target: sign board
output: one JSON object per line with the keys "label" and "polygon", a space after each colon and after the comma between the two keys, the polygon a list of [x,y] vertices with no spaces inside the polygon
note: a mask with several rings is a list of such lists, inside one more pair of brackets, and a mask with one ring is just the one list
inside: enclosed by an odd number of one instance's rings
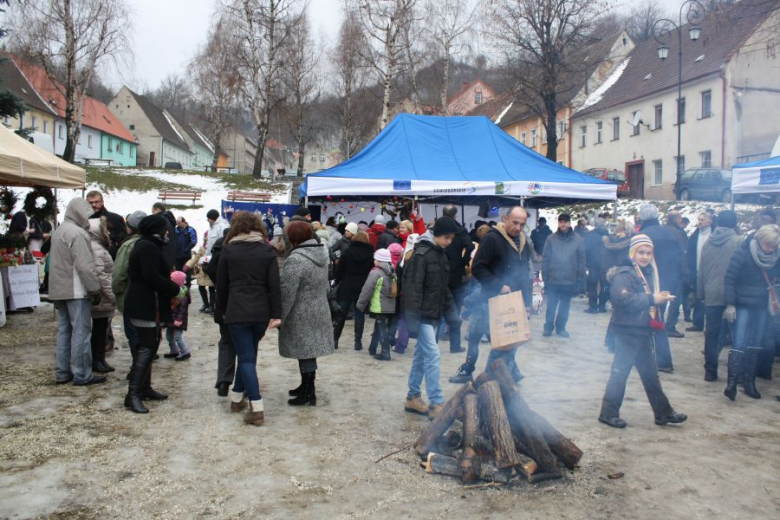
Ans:
{"label": "sign board", "polygon": [[40,305],[39,284],[39,268],[35,263],[30,265],[12,266],[8,268],[9,294],[9,310],[15,310],[28,307],[36,307]]}

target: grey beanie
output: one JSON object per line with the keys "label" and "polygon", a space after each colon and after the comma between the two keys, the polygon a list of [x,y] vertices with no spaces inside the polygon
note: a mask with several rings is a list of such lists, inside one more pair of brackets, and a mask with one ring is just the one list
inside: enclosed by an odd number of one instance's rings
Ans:
{"label": "grey beanie", "polygon": [[640,207],[639,214],[639,218],[643,221],[658,219],[659,215],[658,209],[653,205],[648,203]]}
{"label": "grey beanie", "polygon": [[145,212],[139,210],[134,212],[128,216],[126,222],[129,227],[137,231],[140,223],[147,215]]}
{"label": "grey beanie", "polygon": [[595,219],[595,224],[594,224],[596,228],[605,228],[606,224],[606,220],[603,218],[599,217]]}
{"label": "grey beanie", "polygon": [[376,224],[384,224],[386,220],[384,216],[380,214],[375,217],[374,222]]}

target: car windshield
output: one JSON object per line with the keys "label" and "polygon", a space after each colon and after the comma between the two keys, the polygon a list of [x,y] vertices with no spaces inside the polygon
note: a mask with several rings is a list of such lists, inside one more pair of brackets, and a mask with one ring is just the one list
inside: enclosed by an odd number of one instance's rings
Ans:
{"label": "car windshield", "polygon": [[624,173],[621,171],[616,170],[612,170],[607,172],[607,180],[614,181],[625,182],[626,178]]}

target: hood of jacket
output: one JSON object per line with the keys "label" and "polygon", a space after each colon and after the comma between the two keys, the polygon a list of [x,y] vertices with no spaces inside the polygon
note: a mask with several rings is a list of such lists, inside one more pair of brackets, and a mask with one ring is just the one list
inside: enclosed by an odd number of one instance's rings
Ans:
{"label": "hood of jacket", "polygon": [[392,266],[387,262],[379,262],[379,264],[374,268],[379,269],[383,272],[384,275],[388,275],[389,276],[393,271]]}
{"label": "hood of jacket", "polygon": [[325,247],[314,239],[310,239],[301,244],[293,249],[290,256],[294,254],[303,256],[317,266],[322,267],[326,265],[328,260],[328,256],[326,252]]}
{"label": "hood of jacket", "polygon": [[507,240],[511,247],[517,251],[522,252],[526,245],[526,236],[524,232],[520,232],[520,246],[519,250],[512,237],[507,234],[505,223],[499,222],[494,226],[493,230],[501,234],[505,240]]}
{"label": "hood of jacket", "polygon": [[92,208],[86,200],[81,198],[76,198],[71,200],[67,207],[64,219],[69,220],[81,228],[86,230],[89,229],[89,218],[93,213]]}
{"label": "hood of jacket", "polygon": [[736,236],[736,230],[729,228],[717,227],[710,235],[708,241],[709,242],[716,246],[721,246],[727,243],[732,237]]}
{"label": "hood of jacket", "polygon": [[369,244],[363,242],[351,241],[348,247],[351,256],[353,256],[356,261],[361,262],[367,261],[369,258],[373,258],[374,251],[373,247]]}
{"label": "hood of jacket", "polygon": [[634,272],[634,268],[633,264],[630,260],[626,260],[619,265],[613,267],[608,270],[606,276],[608,282],[611,282],[615,275],[620,274],[618,273]]}
{"label": "hood of jacket", "polygon": [[631,238],[627,236],[621,237],[614,235],[606,235],[602,237],[602,242],[605,248],[609,250],[620,250],[625,249],[630,247]]}
{"label": "hood of jacket", "polygon": [[386,230],[386,226],[383,224],[376,224],[376,223],[369,227],[372,232],[378,235],[382,233]]}

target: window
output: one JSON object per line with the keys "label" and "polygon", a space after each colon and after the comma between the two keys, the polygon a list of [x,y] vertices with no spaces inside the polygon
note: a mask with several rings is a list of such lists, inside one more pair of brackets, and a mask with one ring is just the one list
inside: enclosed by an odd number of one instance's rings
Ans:
{"label": "window", "polygon": [[5,125],[9,125],[10,123],[10,117],[8,116],[4,116],[4,123]]}
{"label": "window", "polygon": [[712,101],[712,95],[710,90],[701,93],[701,117],[702,119],[711,117],[712,115],[711,107]]}
{"label": "window", "polygon": [[537,146],[537,131],[538,130],[534,129],[532,130],[531,131],[531,146],[532,148]]}
{"label": "window", "polygon": [[558,140],[563,139],[565,135],[566,131],[566,125],[564,120],[558,120],[557,123],[557,136]]}
{"label": "window", "polygon": [[483,100],[482,90],[476,90],[475,93],[475,104],[482,104]]}
{"label": "window", "polygon": [[619,140],[620,136],[620,117],[616,117],[612,119],[613,140]]}
{"label": "window", "polygon": [[116,148],[116,152],[121,153],[119,154],[123,153],[123,144],[121,140],[118,140],[117,143]]}
{"label": "window", "polygon": [[522,132],[520,141],[525,145],[526,143],[526,132]]}
{"label": "window", "polygon": [[[639,122],[635,125],[632,125],[632,136],[636,136],[640,135],[641,127],[641,122]],[[632,122],[639,115],[639,111],[634,111],[632,114]]]}
{"label": "window", "polygon": [[678,103],[678,111],[677,124],[681,124],[685,123],[685,119],[686,103],[684,96],[683,98],[679,98]]}
{"label": "window", "polygon": [[87,144],[88,148],[92,149],[92,135],[88,135],[87,138]]}
{"label": "window", "polygon": [[547,136],[547,131],[546,126],[545,126],[542,131],[542,144],[547,144],[548,141]]}
{"label": "window", "polygon": [[656,105],[654,108],[654,129],[656,130],[662,128],[662,123],[663,109],[662,105]]}
{"label": "window", "polygon": [[34,130],[37,130],[37,117],[33,116],[32,119],[32,126]]}
{"label": "window", "polygon": [[654,185],[659,185],[663,184],[663,171],[662,160],[653,160],[654,174]]}
{"label": "window", "polygon": [[48,122],[46,121],[44,121],[43,126],[43,133],[48,133]]}
{"label": "window", "polygon": [[110,136],[109,138],[108,147],[108,151],[112,151],[113,149],[113,140]]}
{"label": "window", "polygon": [[132,130],[136,129],[135,128],[135,125],[131,124],[130,126],[129,124],[129,129]]}
{"label": "window", "polygon": [[602,143],[603,126],[603,122],[597,122],[596,125],[596,143]]}
{"label": "window", "polygon": [[323,154],[321,154],[319,158],[320,162],[320,163],[324,163],[325,161],[325,155]]}
{"label": "window", "polygon": [[64,139],[64,129],[63,125],[58,125],[58,137],[60,140]]}
{"label": "window", "polygon": [[584,125],[580,127],[581,135],[580,143],[580,147],[584,147],[586,146],[587,138],[587,126]]}
{"label": "window", "polygon": [[677,167],[679,172],[681,173],[685,171],[685,156],[681,156],[679,157],[675,157],[676,160],[678,165]]}
{"label": "window", "polygon": [[711,159],[711,151],[707,150],[709,151],[704,151],[699,153],[700,157],[701,167],[704,168],[709,168],[712,166]]}

